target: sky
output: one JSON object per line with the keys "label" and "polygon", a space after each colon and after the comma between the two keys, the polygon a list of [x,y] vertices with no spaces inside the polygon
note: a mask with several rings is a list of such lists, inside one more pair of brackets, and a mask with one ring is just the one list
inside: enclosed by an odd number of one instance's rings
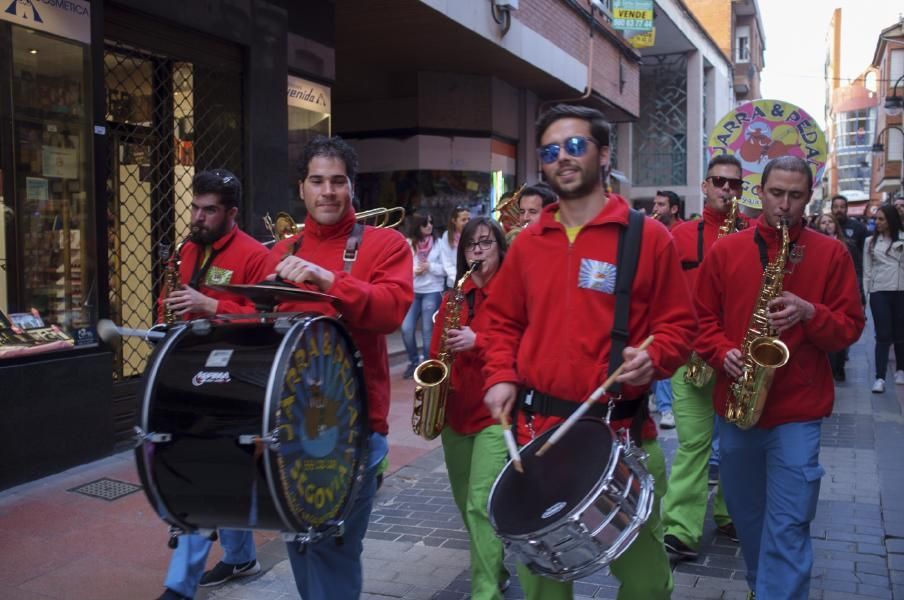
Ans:
{"label": "sky", "polygon": [[904,13],[904,0],[758,0],[766,39],[765,66],[761,74],[763,97],[787,101],[804,109],[824,127],[825,81],[825,65],[829,27],[833,9],[842,8],[841,78],[854,78],[870,65],[880,31],[897,22],[899,14]]}

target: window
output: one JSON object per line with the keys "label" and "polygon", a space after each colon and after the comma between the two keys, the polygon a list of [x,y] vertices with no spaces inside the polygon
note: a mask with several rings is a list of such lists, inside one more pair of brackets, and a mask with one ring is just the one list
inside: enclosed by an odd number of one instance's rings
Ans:
{"label": "window", "polygon": [[[888,87],[891,88],[898,79],[904,75],[904,50],[891,50],[889,58],[889,78]],[[902,86],[899,83],[899,94]]]}
{"label": "window", "polygon": [[745,25],[736,27],[735,45],[736,53],[735,62],[740,63],[745,63],[750,61],[750,27]]}

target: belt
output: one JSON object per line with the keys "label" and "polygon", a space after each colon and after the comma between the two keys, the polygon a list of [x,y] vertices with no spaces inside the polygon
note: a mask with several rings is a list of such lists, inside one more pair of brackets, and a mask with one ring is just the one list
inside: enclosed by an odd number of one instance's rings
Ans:
{"label": "belt", "polygon": [[[567,418],[577,409],[580,403],[561,399],[535,390],[527,389],[520,389],[517,404],[519,409],[530,415],[537,414],[547,416],[554,416],[562,418]],[[610,420],[615,421],[634,418],[642,408],[644,397],[622,400],[614,403]],[[586,414],[592,417],[605,418],[608,412],[608,403],[596,403],[590,407]]]}

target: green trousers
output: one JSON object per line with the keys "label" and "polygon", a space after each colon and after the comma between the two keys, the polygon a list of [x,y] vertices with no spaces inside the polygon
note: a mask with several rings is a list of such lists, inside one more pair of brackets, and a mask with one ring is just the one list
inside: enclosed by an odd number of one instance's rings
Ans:
{"label": "green trousers", "polygon": [[[708,500],[708,469],[713,434],[714,414],[712,399],[715,377],[701,389],[684,381],[686,366],[681,368],[672,376],[673,408],[679,445],[673,460],[667,493],[663,502],[663,523],[666,534],[673,535],[692,548],[698,549],[702,535]],[[713,503],[713,518],[719,526],[731,522],[720,485]]]}
{"label": "green trousers", "polygon": [[[669,561],[664,547],[662,525],[660,515],[660,501],[667,487],[664,455],[658,441],[645,441],[643,447],[649,456],[646,466],[655,479],[653,508],[649,519],[642,527],[637,538],[625,552],[610,565],[611,572],[621,583],[617,598],[621,600],[668,600],[671,596],[673,584]],[[518,564],[517,571],[526,600],[569,600],[573,598],[573,582],[560,582],[533,574],[525,566]]]}
{"label": "green trousers", "polygon": [[469,533],[471,572],[471,597],[475,600],[502,599],[498,584],[509,575],[503,564],[504,552],[502,542],[496,535],[489,521],[487,509],[489,494],[495,479],[503,469],[508,459],[502,429],[499,425],[493,425],[474,435],[462,436],[445,426],[441,434],[446,466],[454,500]]}

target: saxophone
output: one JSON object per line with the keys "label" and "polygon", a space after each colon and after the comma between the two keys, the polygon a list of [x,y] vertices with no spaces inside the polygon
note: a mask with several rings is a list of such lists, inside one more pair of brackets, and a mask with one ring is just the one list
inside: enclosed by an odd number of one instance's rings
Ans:
{"label": "saxophone", "polygon": [[784,366],[790,358],[790,352],[768,323],[768,303],[782,293],[784,271],[790,248],[789,226],[784,219],[780,223],[779,228],[782,238],[781,248],[774,261],[768,264],[763,272],[761,288],[742,346],[744,367],[742,374],[730,387],[730,393],[726,408],[726,419],[742,429],[748,429],[756,424],[760,417],[777,368]]}
{"label": "saxophone", "polygon": [[[706,363],[698,353],[693,351],[684,375],[684,381],[699,388],[704,387],[711,379],[714,371],[712,367]],[[739,203],[737,198],[732,198],[730,202],[730,208],[722,224],[720,225],[717,237],[717,241],[723,237],[737,231],[737,220],[739,208]]]}
{"label": "saxophone", "polygon": [[436,359],[428,359],[419,364],[414,371],[413,378],[416,384],[412,418],[412,426],[414,433],[428,440],[432,440],[438,436],[445,424],[445,406],[450,386],[451,366],[454,356],[446,347],[446,340],[449,329],[460,329],[462,309],[465,303],[465,296],[462,290],[465,282],[480,265],[482,261],[474,261],[458,282],[445,304],[445,316],[438,355]]}
{"label": "saxophone", "polygon": [[[166,299],[172,291],[179,289],[180,285],[177,267],[178,261],[178,249],[174,258],[171,254],[171,246],[162,242],[159,247],[159,257],[164,266],[163,284],[164,288],[163,298]],[[164,323],[172,326],[177,318],[173,309],[164,304]]]}
{"label": "saxophone", "polygon": [[493,211],[499,213],[498,220],[505,232],[506,245],[510,246],[513,242],[515,238],[522,230],[521,224],[521,216],[519,203],[521,194],[527,186],[525,182],[513,195],[506,200],[499,203]]}

